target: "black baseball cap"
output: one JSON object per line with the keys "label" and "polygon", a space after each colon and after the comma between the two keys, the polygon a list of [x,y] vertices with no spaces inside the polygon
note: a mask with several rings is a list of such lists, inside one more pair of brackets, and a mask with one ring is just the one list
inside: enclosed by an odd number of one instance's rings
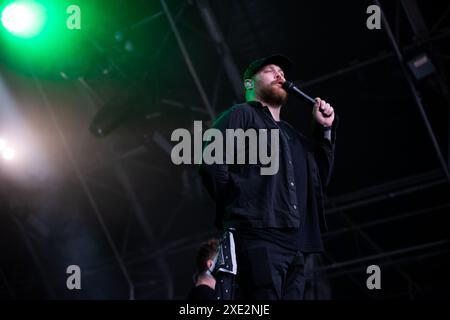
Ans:
{"label": "black baseball cap", "polygon": [[277,54],[266,57],[258,59],[250,63],[250,64],[245,71],[243,77],[244,80],[249,79],[266,65],[273,64],[279,66],[284,72],[288,72],[292,68],[293,64],[291,60],[285,56]]}

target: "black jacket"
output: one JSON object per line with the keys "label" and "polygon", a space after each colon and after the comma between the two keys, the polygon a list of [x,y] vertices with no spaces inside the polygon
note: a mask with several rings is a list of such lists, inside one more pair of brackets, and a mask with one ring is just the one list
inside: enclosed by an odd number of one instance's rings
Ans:
{"label": "black jacket", "polygon": [[[259,228],[298,228],[300,223],[300,216],[295,187],[290,183],[294,178],[289,142],[280,129],[280,167],[285,166],[274,175],[260,175],[261,164],[228,165],[224,164],[201,164],[199,169],[204,185],[216,202],[216,224],[220,229],[243,226]],[[331,139],[325,138],[325,130],[319,125],[314,122],[313,139],[309,139],[297,132],[298,138],[302,140],[307,149],[308,191],[308,210],[314,210],[318,215],[322,232],[327,229],[324,214],[324,191],[330,180],[334,158],[335,130],[337,126],[337,116],[331,130]],[[260,103],[252,102],[238,104],[223,112],[214,120],[213,127],[220,130],[225,138],[225,129],[279,129],[278,125],[267,108]]]}

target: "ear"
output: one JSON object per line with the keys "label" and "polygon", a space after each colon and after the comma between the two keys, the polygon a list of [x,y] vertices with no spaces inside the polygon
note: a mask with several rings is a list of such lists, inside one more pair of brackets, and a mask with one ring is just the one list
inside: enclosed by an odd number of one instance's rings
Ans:
{"label": "ear", "polygon": [[246,79],[244,82],[244,87],[248,90],[253,89],[253,80],[251,79]]}
{"label": "ear", "polygon": [[210,259],[208,260],[207,261],[207,265],[208,269],[210,269],[212,265],[213,261]]}

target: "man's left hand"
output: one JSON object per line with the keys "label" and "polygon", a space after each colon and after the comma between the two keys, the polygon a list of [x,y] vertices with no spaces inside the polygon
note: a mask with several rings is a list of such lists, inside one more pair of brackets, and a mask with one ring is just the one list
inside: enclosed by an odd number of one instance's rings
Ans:
{"label": "man's left hand", "polygon": [[319,99],[321,98],[315,98],[316,102],[313,109],[313,116],[316,121],[320,124],[327,127],[331,127],[333,123],[335,116],[334,110],[332,106],[324,100]]}

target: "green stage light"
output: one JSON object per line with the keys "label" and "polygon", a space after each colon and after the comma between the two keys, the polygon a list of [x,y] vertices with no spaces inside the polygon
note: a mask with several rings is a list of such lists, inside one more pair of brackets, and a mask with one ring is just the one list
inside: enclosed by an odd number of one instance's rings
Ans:
{"label": "green stage light", "polygon": [[14,36],[24,38],[31,38],[36,36],[43,30],[46,20],[45,8],[41,5],[33,1],[16,1],[11,3],[4,8],[1,15],[1,21],[4,28]]}

